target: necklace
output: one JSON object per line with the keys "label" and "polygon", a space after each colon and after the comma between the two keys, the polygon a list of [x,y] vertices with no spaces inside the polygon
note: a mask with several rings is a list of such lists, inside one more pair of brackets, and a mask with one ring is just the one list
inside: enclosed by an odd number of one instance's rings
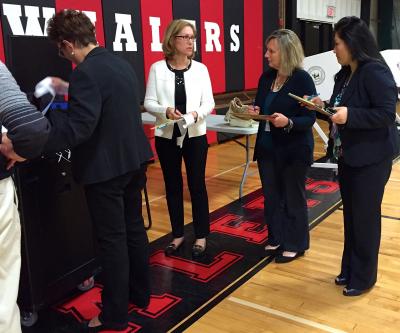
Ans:
{"label": "necklace", "polygon": [[281,90],[281,88],[285,85],[289,78],[289,76],[287,76],[285,80],[279,83],[278,80],[278,75],[274,80],[272,84],[271,89],[272,91],[276,92],[280,90]]}

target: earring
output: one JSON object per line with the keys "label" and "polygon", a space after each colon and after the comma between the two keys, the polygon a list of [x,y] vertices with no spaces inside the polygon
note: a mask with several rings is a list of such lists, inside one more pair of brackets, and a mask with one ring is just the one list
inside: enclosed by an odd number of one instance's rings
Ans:
{"label": "earring", "polygon": [[73,52],[71,52],[72,57],[74,55],[76,54]]}

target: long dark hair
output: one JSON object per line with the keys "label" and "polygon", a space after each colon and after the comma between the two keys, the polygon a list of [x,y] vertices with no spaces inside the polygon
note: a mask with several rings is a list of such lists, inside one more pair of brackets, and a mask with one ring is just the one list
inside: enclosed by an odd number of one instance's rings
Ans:
{"label": "long dark hair", "polygon": [[[348,16],[340,19],[334,26],[334,32],[339,38],[343,40],[349,50],[353,59],[357,61],[361,65],[366,62],[373,61],[378,61],[384,64],[386,64],[380,53],[374,37],[365,22],[359,18],[354,16]],[[347,74],[351,69],[347,66],[343,66],[341,71],[337,74],[336,79],[339,79],[340,74]]]}

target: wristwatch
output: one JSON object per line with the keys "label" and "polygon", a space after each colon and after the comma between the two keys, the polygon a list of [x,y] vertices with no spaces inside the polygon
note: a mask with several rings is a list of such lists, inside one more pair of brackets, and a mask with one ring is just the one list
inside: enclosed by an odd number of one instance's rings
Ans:
{"label": "wristwatch", "polygon": [[293,127],[293,122],[289,117],[288,120],[288,124],[284,127],[284,131],[287,133],[289,133]]}

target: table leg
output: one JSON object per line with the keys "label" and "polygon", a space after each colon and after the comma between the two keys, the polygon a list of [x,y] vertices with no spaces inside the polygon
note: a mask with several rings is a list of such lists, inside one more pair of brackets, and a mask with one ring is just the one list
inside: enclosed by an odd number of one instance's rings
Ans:
{"label": "table leg", "polygon": [[239,190],[239,200],[241,200],[243,192],[243,189],[244,183],[247,177],[247,172],[249,167],[250,161],[250,152],[249,135],[245,135],[246,141],[245,147],[246,151],[246,161],[242,177]]}

